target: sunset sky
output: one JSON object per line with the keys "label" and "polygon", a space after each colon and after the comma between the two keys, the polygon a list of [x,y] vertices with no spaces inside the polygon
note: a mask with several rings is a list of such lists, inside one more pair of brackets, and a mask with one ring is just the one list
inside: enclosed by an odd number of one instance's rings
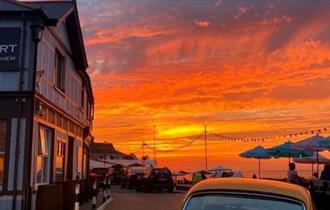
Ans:
{"label": "sunset sky", "polygon": [[[96,102],[94,128],[95,141],[113,142],[116,148],[127,153],[136,152],[139,156],[143,155],[140,149],[143,140],[151,146],[153,142],[153,125],[155,127],[158,150],[171,150],[188,143],[191,138],[204,132],[204,124],[208,131],[232,136],[253,137],[261,137],[293,133],[311,129],[330,127],[330,1],[257,1],[165,0],[78,0],[82,28],[90,67],[88,71],[92,80]],[[260,143],[253,142],[246,143],[221,141],[209,139],[209,167],[223,165],[239,170],[255,169],[256,161],[238,158],[239,153]],[[190,146],[176,152],[157,152],[158,164],[175,169],[196,170],[204,167],[204,136]],[[259,144],[269,146],[280,143],[287,139],[273,138]],[[275,163],[286,168],[287,160],[272,160],[267,164],[268,170]],[[146,154],[153,155],[152,150],[146,150]],[[303,138],[298,136],[293,141]]]}

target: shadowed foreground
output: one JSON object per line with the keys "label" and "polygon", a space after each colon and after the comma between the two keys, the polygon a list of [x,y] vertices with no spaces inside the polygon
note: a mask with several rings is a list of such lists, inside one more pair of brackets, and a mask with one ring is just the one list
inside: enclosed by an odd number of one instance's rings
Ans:
{"label": "shadowed foreground", "polygon": [[123,190],[116,187],[112,190],[113,201],[104,209],[109,210],[178,210],[180,206],[181,202],[184,197],[184,194],[178,193],[169,193],[165,192],[146,193],[136,192],[133,190]]}

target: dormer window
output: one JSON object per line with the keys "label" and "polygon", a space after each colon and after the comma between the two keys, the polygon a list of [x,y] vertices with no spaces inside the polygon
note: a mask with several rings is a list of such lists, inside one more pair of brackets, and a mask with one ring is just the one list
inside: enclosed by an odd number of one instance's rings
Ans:
{"label": "dormer window", "polygon": [[63,92],[65,91],[65,72],[64,57],[58,49],[56,49],[55,54],[55,61],[56,79],[56,87]]}

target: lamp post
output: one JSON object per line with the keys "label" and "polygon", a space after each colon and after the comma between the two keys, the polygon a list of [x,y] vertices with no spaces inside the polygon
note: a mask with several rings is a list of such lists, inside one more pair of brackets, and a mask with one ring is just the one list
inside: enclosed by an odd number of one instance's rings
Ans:
{"label": "lamp post", "polygon": [[156,163],[156,136],[155,132],[156,126],[153,126],[153,134],[154,148],[154,160]]}
{"label": "lamp post", "polygon": [[[104,169],[105,167],[105,161],[106,155],[105,150],[104,148],[103,160],[104,164]],[[104,146],[106,146],[106,141],[104,141]]]}
{"label": "lamp post", "polygon": [[207,127],[205,124],[204,129],[204,138],[205,152],[205,169],[207,172],[208,168],[208,158],[207,143]]}

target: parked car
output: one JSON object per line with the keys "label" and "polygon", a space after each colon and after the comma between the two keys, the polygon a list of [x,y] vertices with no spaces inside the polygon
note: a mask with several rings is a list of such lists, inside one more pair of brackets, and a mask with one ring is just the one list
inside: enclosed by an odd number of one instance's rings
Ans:
{"label": "parked car", "polygon": [[143,189],[148,192],[154,190],[158,190],[167,189],[169,193],[170,192],[173,192],[175,184],[174,183],[171,172],[168,168],[150,168],[150,170],[141,177],[141,180],[138,180],[137,185],[137,191]]}
{"label": "parked car", "polygon": [[126,169],[126,173],[122,180],[122,184],[121,186],[122,188],[126,188],[130,189],[137,186],[138,179],[139,180],[141,180],[144,175],[144,166],[128,166]]}
{"label": "parked car", "polygon": [[93,168],[92,170],[91,168],[90,175],[91,176],[96,177],[100,179],[101,178],[102,178],[107,175],[110,175],[112,172],[113,171],[109,168]]}
{"label": "parked car", "polygon": [[124,166],[120,164],[117,164],[112,166],[112,184],[119,184],[119,186],[122,182],[123,176],[124,178],[125,174]]}
{"label": "parked car", "polygon": [[195,185],[187,194],[182,205],[182,210],[314,210],[310,194],[305,188],[293,184],[276,181],[255,179],[233,178],[215,178],[217,179],[204,180]]}

